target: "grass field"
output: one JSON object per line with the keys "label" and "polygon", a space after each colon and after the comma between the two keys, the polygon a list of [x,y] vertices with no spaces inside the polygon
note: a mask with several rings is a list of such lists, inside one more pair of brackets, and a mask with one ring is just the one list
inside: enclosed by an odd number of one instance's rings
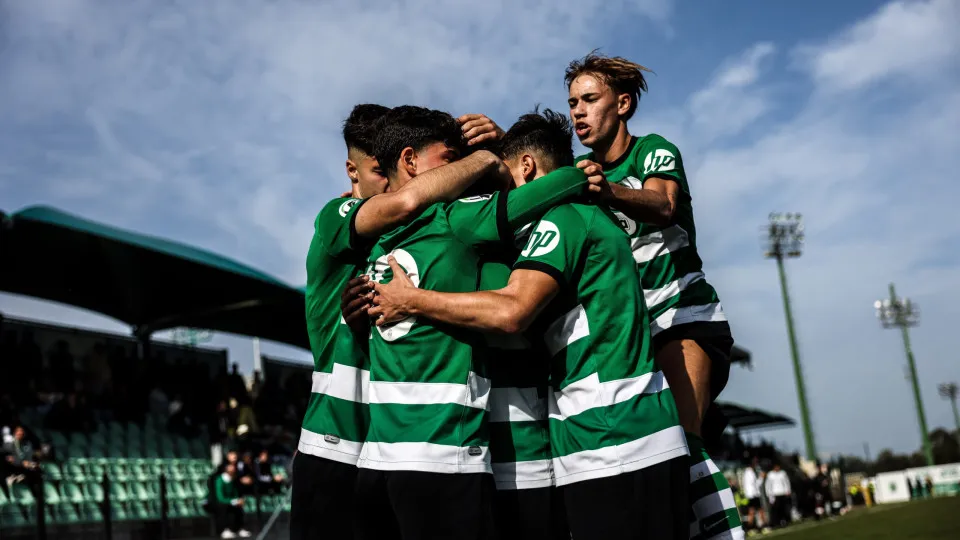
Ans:
{"label": "grass field", "polygon": [[846,516],[832,521],[800,524],[788,530],[767,535],[751,537],[757,539],[777,538],[776,540],[917,540],[960,540],[960,497],[945,497],[936,499],[893,505],[884,505],[852,512]]}

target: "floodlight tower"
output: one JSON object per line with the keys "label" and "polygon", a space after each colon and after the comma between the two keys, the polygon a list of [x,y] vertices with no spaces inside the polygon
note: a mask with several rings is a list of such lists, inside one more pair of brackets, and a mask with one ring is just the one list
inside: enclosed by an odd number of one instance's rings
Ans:
{"label": "floodlight tower", "polygon": [[943,383],[938,386],[938,390],[941,397],[950,401],[951,403],[958,437],[960,437],[960,413],[958,413],[957,403],[958,393],[958,385],[955,383]]}
{"label": "floodlight tower", "polygon": [[770,213],[769,222],[765,230],[765,256],[776,260],[778,269],[788,334],[805,443],[807,460],[817,461],[817,455],[805,390],[805,384],[800,362],[798,349],[784,266],[784,259],[797,257],[801,255],[804,238],[802,216],[798,213]]}
{"label": "floodlight tower", "polygon": [[918,325],[920,316],[919,308],[908,299],[896,297],[894,284],[889,285],[889,298],[882,300],[877,300],[874,305],[877,316],[884,328],[900,328],[908,364],[909,373],[912,385],[924,453],[928,466],[934,466],[932,450],[929,438],[915,362],[910,343],[908,329],[909,327]]}

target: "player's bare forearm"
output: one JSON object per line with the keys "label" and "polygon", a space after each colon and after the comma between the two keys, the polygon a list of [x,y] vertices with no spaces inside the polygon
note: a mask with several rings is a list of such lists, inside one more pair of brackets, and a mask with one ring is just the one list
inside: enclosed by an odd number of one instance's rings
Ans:
{"label": "player's bare forearm", "polygon": [[476,181],[485,175],[498,169],[501,162],[492,152],[480,150],[461,160],[425,172],[396,192],[377,195],[368,200],[357,212],[355,224],[356,232],[363,237],[376,237],[389,230],[416,217],[427,207],[437,202],[453,200]]}
{"label": "player's bare forearm", "polygon": [[671,223],[675,209],[675,199],[672,201],[668,194],[652,189],[634,189],[615,184],[610,184],[611,193],[608,201],[611,207],[622,212],[629,217],[637,221],[663,226]]}
{"label": "player's bare forearm", "polygon": [[[499,290],[464,293],[446,293],[415,288],[398,266],[394,271],[394,279],[388,284],[374,283],[376,294],[373,300],[374,306],[368,310],[378,325],[388,324],[410,316],[420,316],[451,325],[480,331],[514,333],[524,331],[559,289],[557,282],[547,274],[531,270],[517,270],[513,272],[507,286]],[[389,258],[390,267],[396,265],[395,259]]]}

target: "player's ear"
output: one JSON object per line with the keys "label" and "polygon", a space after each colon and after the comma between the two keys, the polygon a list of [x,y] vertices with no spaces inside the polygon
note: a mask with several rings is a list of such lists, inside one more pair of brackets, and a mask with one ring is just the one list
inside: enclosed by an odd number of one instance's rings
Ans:
{"label": "player's ear", "polygon": [[633,97],[628,93],[617,94],[617,109],[618,115],[623,116],[628,114],[631,106]]}
{"label": "player's ear", "polygon": [[350,159],[346,159],[346,169],[347,175],[351,181],[352,184],[357,184],[359,180],[358,166]]}
{"label": "player's ear", "polygon": [[417,155],[415,150],[411,147],[406,147],[401,151],[400,156],[398,170],[405,170],[411,178],[417,175]]}
{"label": "player's ear", "polygon": [[537,166],[536,161],[532,155],[528,154],[524,154],[521,158],[521,170],[524,180],[528,182],[534,179],[537,173]]}

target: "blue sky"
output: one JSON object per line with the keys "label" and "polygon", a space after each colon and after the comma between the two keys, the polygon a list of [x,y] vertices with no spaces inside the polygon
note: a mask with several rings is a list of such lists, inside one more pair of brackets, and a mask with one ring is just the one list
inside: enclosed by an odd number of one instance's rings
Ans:
{"label": "blue sky", "polygon": [[[663,134],[681,147],[693,191],[699,241],[708,277],[721,294],[738,342],[755,353],[754,371],[736,369],[722,398],[798,416],[775,267],[760,254],[759,229],[770,211],[800,211],[807,217],[807,248],[788,268],[816,435],[820,451],[859,453],[865,441],[873,448],[915,449],[919,442],[899,336],[878,326],[871,306],[891,281],[921,306],[924,321],[912,334],[930,426],[950,425],[949,406],[936,395],[937,383],[960,379],[960,359],[949,337],[957,329],[960,295],[960,189],[953,180],[960,165],[960,5],[952,0],[881,2],[706,2],[659,0],[506,1],[409,0],[398,2],[214,0],[202,2],[140,0],[74,1],[3,2],[0,30],[0,206],[7,211],[43,202],[104,223],[184,241],[236,258],[299,285],[305,279],[304,258],[315,214],[326,200],[347,188],[338,125],[355,102],[424,104],[456,113],[484,112],[505,126],[538,103],[564,110],[563,69],[568,61],[597,47],[641,62],[656,72],[630,129]],[[123,326],[94,314],[0,294],[0,311],[12,315],[126,332]],[[229,336],[215,337],[243,367],[251,365],[251,341]],[[799,428],[769,433],[788,448],[802,447]],[[263,351],[306,360],[308,354],[265,344]]]}

